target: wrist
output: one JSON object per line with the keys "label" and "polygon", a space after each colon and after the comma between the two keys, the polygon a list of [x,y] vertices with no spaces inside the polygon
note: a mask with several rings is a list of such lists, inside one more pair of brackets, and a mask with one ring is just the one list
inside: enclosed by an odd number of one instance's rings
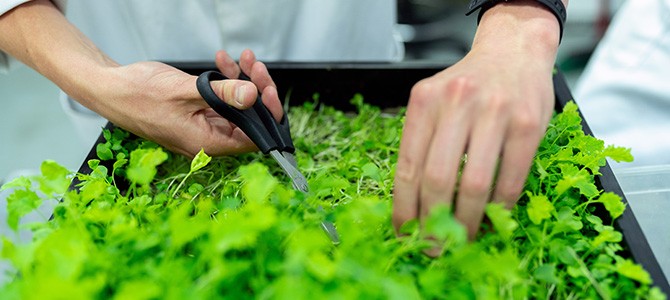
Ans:
{"label": "wrist", "polygon": [[563,35],[563,31],[567,16],[566,8],[570,0],[535,0],[531,1],[527,0],[523,1],[519,0],[471,0],[466,15],[469,15],[476,11],[479,11],[477,23],[479,23],[483,15],[491,8],[502,3],[507,3],[510,1],[521,2],[521,5],[530,5],[540,6],[551,12],[555,17],[559,25],[559,44]]}
{"label": "wrist", "polygon": [[472,49],[489,49],[496,52],[530,56],[553,65],[555,60],[560,38],[560,26],[554,14],[535,0],[516,0],[508,2],[502,2],[492,7],[483,15],[474,38]]}

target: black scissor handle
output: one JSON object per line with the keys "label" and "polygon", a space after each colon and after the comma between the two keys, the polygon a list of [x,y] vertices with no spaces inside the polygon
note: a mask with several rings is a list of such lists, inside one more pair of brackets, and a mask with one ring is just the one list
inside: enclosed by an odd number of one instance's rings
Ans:
{"label": "black scissor handle", "polygon": [[[293,153],[295,149],[290,134],[290,129],[287,116],[284,113],[280,122],[276,122],[271,113],[263,103],[260,94],[251,108],[245,110],[241,110],[231,106],[226,103],[215,94],[209,82],[216,80],[229,79],[217,71],[206,71],[197,78],[196,85],[199,92],[204,99],[216,112],[241,129],[257,146],[262,152],[266,154],[273,150],[283,151]],[[248,78],[245,74],[243,78]]]}

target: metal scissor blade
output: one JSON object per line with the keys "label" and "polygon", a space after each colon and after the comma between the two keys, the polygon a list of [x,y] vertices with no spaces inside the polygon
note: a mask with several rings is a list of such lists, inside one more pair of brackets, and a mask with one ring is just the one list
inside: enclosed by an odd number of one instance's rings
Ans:
{"label": "metal scissor blade", "polygon": [[281,153],[284,157],[289,163],[292,166],[297,170],[297,162],[293,154],[289,152],[283,151]]}
{"label": "metal scissor blade", "polygon": [[[288,152],[280,152],[277,150],[271,150],[270,155],[277,161],[280,166],[291,179],[295,189],[307,193],[308,189],[307,181],[303,174],[296,168],[297,164],[293,155]],[[336,245],[340,243],[339,235],[333,223],[328,221],[322,221],[321,226],[332,242]],[[322,210],[322,207],[318,208]]]}
{"label": "metal scissor blade", "polygon": [[328,221],[321,221],[321,226],[324,231],[332,242],[333,244],[338,245],[340,242],[339,235],[336,228],[332,222]]}
{"label": "metal scissor blade", "polygon": [[294,188],[303,192],[308,192],[308,188],[307,181],[303,174],[295,167],[295,160],[291,154],[290,159],[293,159],[293,162],[290,162],[285,155],[284,155],[277,150],[271,150],[270,155],[277,161],[280,166],[291,179],[293,184]]}

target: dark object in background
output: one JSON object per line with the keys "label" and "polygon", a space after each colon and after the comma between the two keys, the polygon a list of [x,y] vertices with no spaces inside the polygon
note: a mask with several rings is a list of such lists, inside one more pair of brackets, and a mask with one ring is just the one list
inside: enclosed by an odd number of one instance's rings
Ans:
{"label": "dark object in background", "polygon": [[[469,51],[470,47],[469,39],[473,36],[476,20],[464,16],[467,8],[467,0],[397,0],[397,14],[398,30],[405,45],[405,55],[407,60],[420,59],[430,59],[436,56],[443,56],[447,53],[457,57],[462,57]],[[460,25],[464,22],[472,26],[466,27]]]}

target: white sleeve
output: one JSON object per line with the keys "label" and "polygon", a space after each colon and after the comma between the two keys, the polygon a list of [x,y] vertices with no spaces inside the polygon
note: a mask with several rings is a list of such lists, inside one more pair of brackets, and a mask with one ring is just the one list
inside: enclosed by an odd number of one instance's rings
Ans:
{"label": "white sleeve", "polygon": [[[6,53],[0,50],[0,73],[6,73],[10,70],[11,66],[16,65],[17,61]],[[0,17],[6,13],[16,7],[30,0],[0,0]],[[65,5],[68,0],[51,0],[61,11],[64,11]]]}
{"label": "white sleeve", "polygon": [[30,0],[0,0],[0,16],[4,14],[19,5],[29,1]]}

